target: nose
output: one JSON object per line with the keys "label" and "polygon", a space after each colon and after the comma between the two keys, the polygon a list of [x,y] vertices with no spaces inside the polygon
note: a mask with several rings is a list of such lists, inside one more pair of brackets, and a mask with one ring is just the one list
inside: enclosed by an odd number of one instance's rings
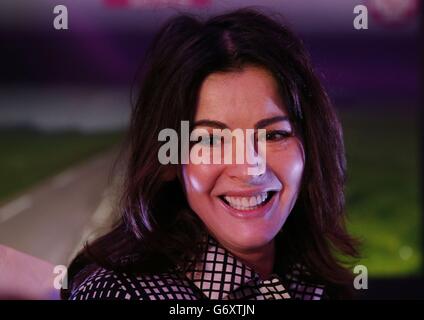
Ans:
{"label": "nose", "polygon": [[261,184],[266,175],[267,170],[266,165],[266,152],[262,147],[257,144],[253,137],[246,135],[246,139],[241,143],[237,143],[240,141],[233,142],[232,151],[232,163],[226,165],[226,173],[231,179],[240,181],[244,183],[253,184]]}

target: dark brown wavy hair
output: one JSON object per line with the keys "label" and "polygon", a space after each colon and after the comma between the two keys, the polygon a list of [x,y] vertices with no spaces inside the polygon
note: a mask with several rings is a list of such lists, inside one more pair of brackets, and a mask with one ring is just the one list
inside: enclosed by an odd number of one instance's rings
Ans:
{"label": "dark brown wavy hair", "polygon": [[126,171],[119,219],[110,231],[93,242],[87,244],[72,262],[68,271],[71,288],[62,291],[62,298],[69,298],[70,291],[98,266],[121,272],[158,272],[167,270],[179,263],[189,255],[198,254],[193,243],[200,239],[205,227],[189,206],[178,179],[170,180],[166,176],[170,168],[159,163],[157,154],[160,147],[158,136],[161,129],[171,128],[179,132],[181,120],[193,121],[196,109],[200,87],[205,78],[212,73],[237,71],[248,65],[259,66],[271,72],[277,84],[292,123],[301,135],[306,155],[304,174],[298,199],[278,238],[278,243],[285,248],[280,252],[286,265],[300,263],[307,267],[314,277],[327,287],[327,294],[333,298],[347,297],[352,284],[352,273],[341,259],[357,256],[356,242],[350,237],[345,228],[344,211],[345,157],[341,126],[324,88],[315,74],[301,40],[277,19],[255,9],[245,8],[204,20],[183,13],[170,19],[157,34],[144,61],[138,99],[133,109],[126,147]]}

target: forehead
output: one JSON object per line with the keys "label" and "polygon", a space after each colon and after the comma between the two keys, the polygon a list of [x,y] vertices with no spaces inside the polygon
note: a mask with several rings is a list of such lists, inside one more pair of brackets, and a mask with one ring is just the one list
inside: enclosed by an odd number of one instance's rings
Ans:
{"label": "forehead", "polygon": [[283,115],[287,114],[282,100],[278,92],[277,84],[270,72],[262,68],[254,66],[248,66],[239,71],[214,73],[208,76],[202,84],[199,97],[199,101],[196,112],[196,120],[207,118],[227,120],[232,117],[257,119],[258,118],[273,115]]}

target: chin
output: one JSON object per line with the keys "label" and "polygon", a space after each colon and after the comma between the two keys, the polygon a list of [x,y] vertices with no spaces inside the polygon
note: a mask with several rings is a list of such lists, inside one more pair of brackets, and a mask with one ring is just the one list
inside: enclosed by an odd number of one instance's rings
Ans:
{"label": "chin", "polygon": [[228,233],[227,240],[222,239],[226,242],[230,243],[232,247],[236,247],[240,250],[247,251],[252,250],[263,247],[273,240],[276,235],[278,231],[273,232],[269,231],[267,232],[255,230],[239,230],[241,231],[230,230]]}

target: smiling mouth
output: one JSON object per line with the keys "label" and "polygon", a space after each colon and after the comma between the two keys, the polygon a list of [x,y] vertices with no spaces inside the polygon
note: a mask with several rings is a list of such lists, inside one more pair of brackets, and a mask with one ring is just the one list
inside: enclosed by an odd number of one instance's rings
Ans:
{"label": "smiling mouth", "polygon": [[246,211],[253,210],[261,207],[267,204],[276,193],[276,191],[269,191],[267,192],[262,192],[248,197],[230,196],[223,195],[219,197],[224,203],[233,208],[237,210]]}

